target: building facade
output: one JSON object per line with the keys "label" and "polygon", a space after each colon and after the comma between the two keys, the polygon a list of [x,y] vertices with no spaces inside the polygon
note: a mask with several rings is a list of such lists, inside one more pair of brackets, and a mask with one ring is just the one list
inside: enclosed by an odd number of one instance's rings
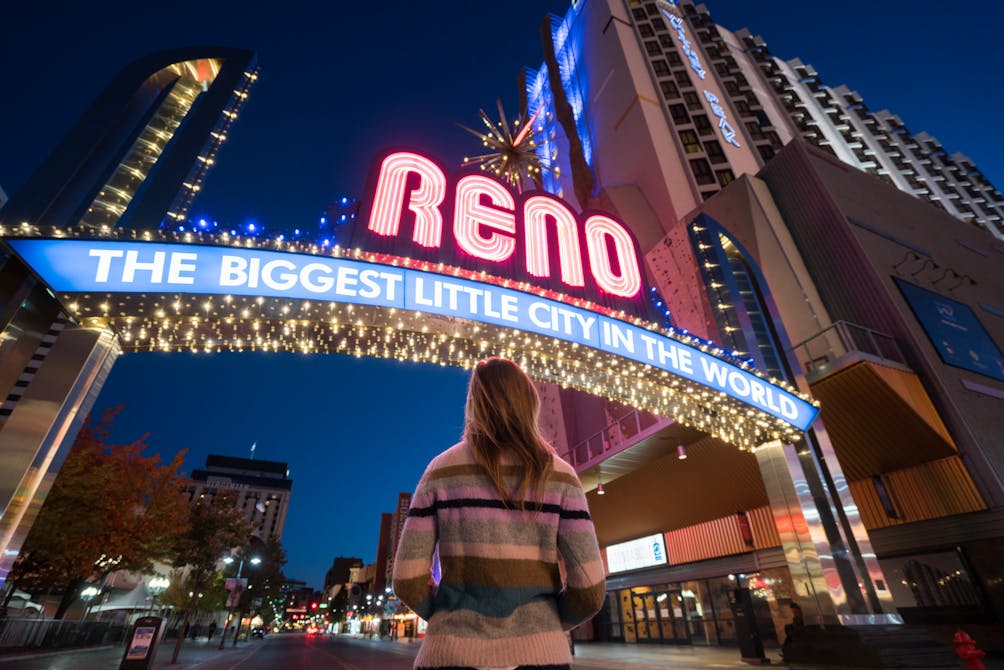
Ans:
{"label": "building facade", "polygon": [[[0,211],[0,230],[79,226],[99,230],[112,227],[155,228],[163,221],[183,218],[248,94],[248,88],[257,77],[256,57],[252,51],[215,47],[199,47],[160,52],[130,64],[111,81],[54,151]],[[0,478],[0,580],[5,579],[72,442],[118,355],[128,347],[113,330],[99,323],[85,326],[69,314],[21,261],[3,254],[0,258],[0,303],[5,306],[0,321],[2,336],[0,383],[5,400],[0,408],[0,450],[6,455]]]}
{"label": "building facade", "polygon": [[[759,368],[795,384],[823,402],[819,420],[800,442],[773,457],[762,448],[747,454],[678,423],[574,392],[556,391],[567,439],[560,447],[590,489],[590,505],[610,569],[608,604],[585,636],[634,642],[725,644],[738,642],[736,587],[752,597],[746,619],[756,619],[761,638],[782,643],[787,623],[813,623],[826,606],[808,602],[791,556],[808,546],[844,559],[824,569],[844,590],[828,594],[841,624],[866,623],[855,613],[893,611],[906,623],[993,626],[1004,617],[1001,598],[1002,476],[999,445],[1002,384],[1001,195],[963,155],[947,153],[929,134],[911,134],[891,112],[872,113],[850,88],[826,88],[810,65],[771,57],[762,38],[715,25],[704,5],[634,0],[590,0],[573,3],[565,17],[548,17],[542,30],[545,63],[521,77],[529,114],[536,114],[543,187],[584,209],[610,210],[628,224],[642,245],[650,278],[669,306],[675,326],[751,357]],[[776,477],[800,483],[818,502],[815,508],[777,484]],[[948,310],[961,320],[946,334],[936,315]],[[797,501],[802,514],[779,514]],[[811,532],[817,521],[824,540]]]}
{"label": "building facade", "polygon": [[190,501],[200,499],[211,504],[215,496],[224,491],[233,491],[236,495],[236,502],[252,526],[253,534],[263,539],[272,538],[281,539],[289,507],[292,486],[287,463],[219,455],[208,455],[204,469],[194,470],[191,475],[191,484],[187,489]]}
{"label": "building facade", "polygon": [[[753,174],[795,136],[855,167],[877,176],[1004,240],[1004,197],[963,153],[948,153],[936,139],[925,133],[912,134],[900,118],[888,111],[871,112],[858,94],[845,86],[827,87],[813,68],[797,59],[784,61],[771,55],[764,39],[745,30],[734,32],[714,23],[705,5],[661,0],[592,0],[573,3],[565,17],[550,17],[543,32],[545,61],[541,69],[525,72],[527,106],[543,126],[541,159],[553,169],[544,177],[544,188],[581,202],[599,196],[599,183],[613,200],[631,197],[611,190],[613,184],[641,184],[647,191],[667,191],[649,205],[681,215],[741,174]],[[652,176],[638,166],[652,162],[660,166],[657,176],[672,175],[670,188],[651,189]]]}

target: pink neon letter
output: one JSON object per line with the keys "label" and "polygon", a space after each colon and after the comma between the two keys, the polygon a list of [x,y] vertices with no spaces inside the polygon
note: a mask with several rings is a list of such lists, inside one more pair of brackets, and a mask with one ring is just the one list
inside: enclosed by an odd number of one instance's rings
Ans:
{"label": "pink neon letter", "polygon": [[525,201],[523,212],[526,242],[526,265],[528,273],[537,277],[550,277],[550,257],[547,236],[547,225],[548,217],[553,217],[556,222],[561,279],[567,285],[580,287],[584,285],[584,274],[580,249],[577,224],[574,214],[560,202],[545,196],[532,196]]}
{"label": "pink neon letter", "polygon": [[[485,176],[471,175],[458,180],[456,190],[454,228],[454,235],[461,249],[481,259],[498,262],[508,259],[514,251],[516,226],[513,195],[501,184]],[[482,205],[482,198],[487,195],[493,206]],[[498,230],[481,235],[482,228]]]}
{"label": "pink neon letter", "polygon": [[417,154],[401,152],[388,155],[381,165],[368,227],[374,233],[384,236],[394,236],[398,234],[404,206],[405,192],[408,175],[414,173],[421,177],[420,186],[411,192],[407,207],[416,216],[413,237],[414,242],[426,248],[439,247],[441,243],[443,222],[439,206],[446,196],[446,179],[441,170],[430,160]]}
{"label": "pink neon letter", "polygon": [[[636,296],[641,287],[641,274],[637,262],[634,241],[628,232],[617,221],[601,215],[593,215],[586,220],[584,233],[593,276],[600,288],[610,293],[627,298]],[[615,273],[612,265],[606,238],[610,238],[613,242],[620,274]]]}

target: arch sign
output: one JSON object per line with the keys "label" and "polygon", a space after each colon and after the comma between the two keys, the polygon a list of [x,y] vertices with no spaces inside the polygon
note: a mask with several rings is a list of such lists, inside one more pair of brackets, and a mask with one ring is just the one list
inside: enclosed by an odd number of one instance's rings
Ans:
{"label": "arch sign", "polygon": [[645,302],[640,254],[633,236],[614,216],[593,212],[576,215],[565,202],[541,192],[514,196],[502,183],[481,174],[463,175],[452,182],[432,160],[412,152],[394,152],[378,160],[373,172],[371,206],[352,233],[351,247],[162,230],[37,229],[27,224],[0,231],[5,241],[62,302],[70,315],[83,325],[115,329],[126,351],[296,350],[311,353],[333,352],[470,366],[486,355],[504,355],[520,362],[536,378],[596,394],[674,418],[746,449],[777,438],[795,440],[814,422],[817,404],[785,383],[767,377],[711,343],[634,315]]}

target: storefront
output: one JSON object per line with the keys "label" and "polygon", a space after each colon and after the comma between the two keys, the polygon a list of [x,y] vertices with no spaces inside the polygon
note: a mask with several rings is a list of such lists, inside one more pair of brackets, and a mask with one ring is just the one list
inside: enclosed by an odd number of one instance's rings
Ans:
{"label": "storefront", "polygon": [[[636,644],[644,643],[711,646],[738,644],[733,602],[739,589],[749,591],[756,631],[765,646],[778,646],[783,642],[785,626],[794,622],[801,615],[793,600],[792,581],[788,569],[783,566],[755,568],[756,563],[776,563],[775,552],[757,552],[746,555],[608,577],[608,593],[603,609],[594,621],[595,639]],[[737,571],[728,571],[728,564],[733,564]],[[748,572],[740,571],[744,566],[754,569]]]}

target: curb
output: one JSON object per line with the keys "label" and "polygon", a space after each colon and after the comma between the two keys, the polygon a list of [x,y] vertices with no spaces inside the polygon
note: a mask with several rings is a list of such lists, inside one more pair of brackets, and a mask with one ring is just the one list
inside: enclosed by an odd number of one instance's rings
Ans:
{"label": "curb", "polygon": [[14,655],[10,655],[0,654],[0,664],[8,662],[26,660],[40,658],[99,651],[104,651],[122,646],[120,645],[101,645],[103,646],[70,648],[66,649],[51,651],[27,652]]}

